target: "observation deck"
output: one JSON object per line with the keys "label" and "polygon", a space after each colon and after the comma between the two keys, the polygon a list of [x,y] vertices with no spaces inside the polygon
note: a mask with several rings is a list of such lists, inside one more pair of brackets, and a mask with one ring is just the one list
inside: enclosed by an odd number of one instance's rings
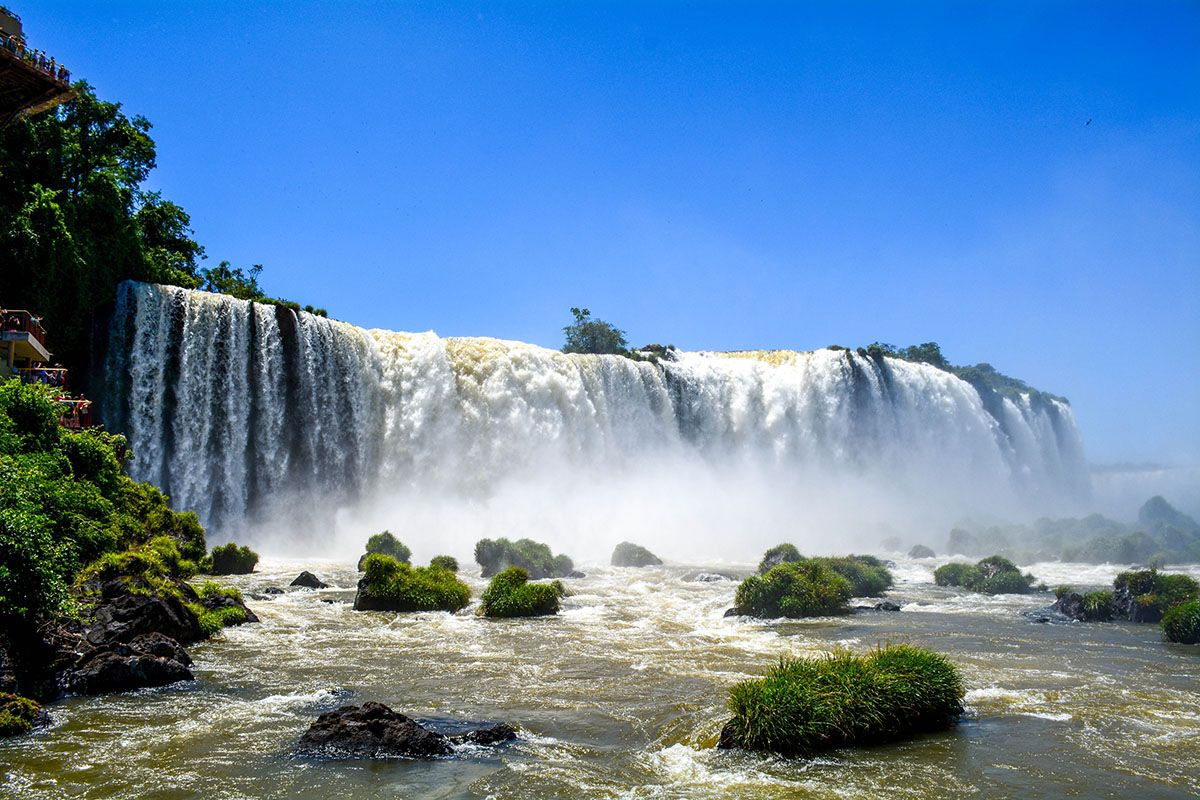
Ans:
{"label": "observation deck", "polygon": [[70,428],[83,428],[93,425],[92,402],[82,395],[72,396],[69,391],[68,369],[56,364],[49,364],[51,356],[46,344],[46,332],[39,317],[26,310],[0,309],[0,356],[5,366],[1,380],[16,378],[27,384],[40,384],[51,388],[55,400],[62,408],[61,425]]}
{"label": "observation deck", "polygon": [[70,86],[70,72],[45,52],[31,48],[26,42],[20,17],[8,8],[0,5],[0,128],[19,117],[44,112],[73,97],[74,93]]}

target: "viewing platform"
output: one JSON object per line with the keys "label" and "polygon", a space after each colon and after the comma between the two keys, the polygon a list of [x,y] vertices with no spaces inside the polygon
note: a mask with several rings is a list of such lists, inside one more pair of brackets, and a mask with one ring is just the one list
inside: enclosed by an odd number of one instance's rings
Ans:
{"label": "viewing platform", "polygon": [[74,96],[70,83],[70,72],[45,52],[27,46],[20,17],[8,8],[0,5],[0,128],[22,115],[33,115],[50,109]]}
{"label": "viewing platform", "polygon": [[6,366],[4,380],[15,377],[28,384],[39,384],[59,390],[53,398],[64,407],[60,422],[65,427],[77,429],[93,425],[93,403],[82,395],[72,396],[69,392],[69,370],[59,365],[50,363],[51,354],[46,345],[47,335],[39,317],[26,310],[0,309],[0,353]]}

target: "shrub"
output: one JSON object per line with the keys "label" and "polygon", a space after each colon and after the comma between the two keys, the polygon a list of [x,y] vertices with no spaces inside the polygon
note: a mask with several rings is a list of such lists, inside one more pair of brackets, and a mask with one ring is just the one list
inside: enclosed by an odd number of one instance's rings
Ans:
{"label": "shrub", "polygon": [[247,546],[239,546],[233,542],[212,548],[211,554],[201,565],[208,574],[219,575],[251,574],[260,557]]}
{"label": "shrub", "polygon": [[622,542],[615,547],[611,557],[611,565],[621,567],[640,567],[661,565],[662,561],[654,554],[644,547],[630,542]]}
{"label": "shrub", "polygon": [[1161,625],[1165,638],[1169,641],[1184,644],[1200,644],[1200,599],[1194,599],[1174,606],[1164,615]]}
{"label": "shrub", "polygon": [[363,572],[367,555],[377,553],[389,556],[397,561],[407,563],[411,560],[411,550],[399,540],[389,531],[385,530],[380,533],[372,535],[367,541],[364,555],[360,557],[357,569]]}
{"label": "shrub", "polygon": [[816,659],[783,659],[763,678],[741,682],[731,689],[729,707],[734,716],[722,732],[721,747],[735,746],[786,754],[807,754],[830,748],[877,743],[948,726],[962,713],[963,683],[957,668],[942,655],[912,646],[891,646],[862,657],[843,652]]}
{"label": "shrub", "polygon": [[1148,570],[1127,571],[1120,573],[1114,581],[1114,608],[1117,613],[1137,622],[1159,622],[1170,609],[1200,596],[1200,585],[1190,576],[1178,574],[1164,574],[1153,568]]}
{"label": "shrub", "polygon": [[1054,591],[1056,599],[1061,599],[1073,592],[1073,588],[1068,585],[1061,585],[1056,587]]}
{"label": "shrub", "polygon": [[801,561],[803,557],[793,544],[783,543],[767,549],[758,567],[758,574],[764,575],[773,568],[781,564]]}
{"label": "shrub", "polygon": [[452,612],[462,609],[470,602],[470,588],[451,572],[439,566],[416,567],[381,553],[367,554],[364,564],[365,575],[360,581],[354,605],[355,610],[380,610],[409,612],[442,610]]}
{"label": "shrub", "polygon": [[192,571],[191,563],[182,558],[173,540],[167,537],[159,537],[146,544],[131,548],[118,553],[108,553],[91,563],[80,573],[78,581],[85,597],[102,584],[116,580],[122,582],[131,593],[182,598],[183,594],[179,581]]}
{"label": "shrub", "polygon": [[936,557],[936,553],[930,548],[924,545],[919,544],[912,547],[908,554],[910,558],[918,559],[925,558],[931,558]]}
{"label": "shrub", "polygon": [[454,557],[447,555],[441,555],[433,557],[429,566],[443,569],[456,574],[458,570],[458,562]]}
{"label": "shrub", "polygon": [[816,559],[781,564],[771,569],[763,576],[751,576],[739,585],[734,599],[737,613],[767,618],[785,617],[796,618],[838,614],[847,612],[846,603],[853,595],[852,583]]}
{"label": "shrub", "polygon": [[877,596],[893,586],[894,580],[892,574],[880,560],[872,556],[861,556],[852,555],[843,557],[822,557],[811,559],[821,562],[848,580],[852,586],[853,596]]}
{"label": "shrub", "polygon": [[1113,616],[1113,593],[1106,591],[1096,591],[1086,593],[1082,597],[1084,619],[1090,621],[1110,621]]}
{"label": "shrub", "polygon": [[510,567],[494,576],[482,596],[480,614],[489,617],[519,617],[551,615],[559,611],[561,596],[566,593],[563,585],[557,581],[552,584],[540,584],[530,583],[528,573],[520,567]]}
{"label": "shrub", "polygon": [[934,576],[938,586],[960,586],[971,591],[992,594],[1028,593],[1036,578],[1029,573],[1024,574],[1008,559],[995,555],[983,559],[974,565],[957,562],[952,562],[936,569]]}
{"label": "shrub", "polygon": [[570,558],[564,555],[555,556],[547,545],[525,538],[514,541],[503,538],[494,540],[488,539],[479,540],[475,547],[475,559],[482,567],[482,577],[491,577],[511,567],[521,567],[533,579],[567,577],[575,568]]}
{"label": "shrub", "polygon": [[0,693],[0,737],[6,737],[24,734],[32,731],[35,723],[43,713],[40,705],[35,701],[10,693]]}

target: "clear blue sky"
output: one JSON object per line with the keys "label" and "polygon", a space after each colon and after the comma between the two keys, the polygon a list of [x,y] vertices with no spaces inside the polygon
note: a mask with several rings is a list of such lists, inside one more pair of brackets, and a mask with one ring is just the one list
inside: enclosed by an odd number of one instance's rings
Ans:
{"label": "clear blue sky", "polygon": [[936,340],[955,363],[984,362],[1073,400],[1091,460],[1200,461],[1200,3],[585,3],[13,2],[31,37],[111,99],[152,120],[160,158],[152,183],[187,209],[212,262],[263,263],[265,288],[360,325],[520,339],[557,347],[571,305],[584,305],[627,330],[633,343],[671,342],[688,349],[793,348]]}

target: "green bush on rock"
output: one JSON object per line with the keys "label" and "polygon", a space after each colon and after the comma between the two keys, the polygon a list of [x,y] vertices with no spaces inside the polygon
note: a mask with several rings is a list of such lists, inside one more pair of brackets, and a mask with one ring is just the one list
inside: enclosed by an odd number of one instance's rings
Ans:
{"label": "green bush on rock", "polygon": [[1023,573],[1010,561],[997,555],[983,559],[974,565],[958,562],[952,562],[936,569],[934,575],[935,583],[940,586],[960,586],[971,591],[989,594],[1021,594],[1028,593],[1035,579],[1031,574]]}
{"label": "green bush on rock", "polygon": [[877,596],[893,586],[894,581],[893,576],[881,560],[872,556],[851,555],[842,557],[818,557],[810,559],[824,564],[847,579],[851,584],[853,595],[858,597]]}
{"label": "green bush on rock", "polygon": [[363,565],[365,574],[359,582],[354,604],[354,610],[379,610],[405,612],[432,611],[458,611],[470,603],[470,588],[447,569],[438,566],[416,567],[381,553],[372,553],[367,556]]}
{"label": "green bush on rock", "polygon": [[803,557],[794,545],[787,543],[783,543],[768,549],[761,560],[757,570],[760,575],[764,575],[773,568],[781,564],[801,561]]}
{"label": "green bush on rock", "polygon": [[565,589],[559,580],[548,584],[529,583],[529,574],[521,567],[510,567],[494,576],[481,598],[480,614],[489,617],[521,617],[551,615],[559,611],[561,597],[565,595]]}
{"label": "green bush on rock", "polygon": [[447,555],[439,555],[431,559],[430,566],[443,569],[453,573],[457,573],[459,566],[457,561],[454,557]]}
{"label": "green bush on rock", "polygon": [[7,737],[19,735],[31,732],[35,724],[43,714],[41,707],[37,702],[11,693],[0,693],[0,737]]}
{"label": "green bush on rock", "polygon": [[922,732],[948,727],[962,712],[963,683],[958,669],[942,655],[913,646],[891,646],[862,657],[845,652],[814,659],[783,659],[763,678],[741,682],[730,691],[729,708],[734,717],[722,730],[719,747],[736,747],[787,754],[807,754],[830,748],[885,742]]}
{"label": "green bush on rock", "polygon": [[201,571],[207,574],[220,575],[251,574],[259,559],[259,555],[247,546],[239,546],[233,542],[213,548],[210,555],[201,561]]}
{"label": "green bush on rock", "polygon": [[762,576],[751,576],[739,585],[735,598],[735,613],[766,618],[788,617],[797,618],[847,613],[846,603],[854,595],[851,582],[820,561],[806,560],[784,563],[774,567]]}
{"label": "green bush on rock", "polygon": [[1161,625],[1165,637],[1168,641],[1183,644],[1200,644],[1200,599],[1194,599],[1175,606],[1164,615]]}
{"label": "green bush on rock", "polygon": [[565,555],[554,555],[550,548],[546,545],[527,538],[511,541],[506,538],[500,538],[495,540],[483,539],[476,543],[474,554],[476,562],[482,566],[481,576],[487,578],[495,575],[511,567],[520,567],[533,579],[567,577],[574,571],[573,561]]}
{"label": "green bush on rock", "polygon": [[1117,614],[1136,622],[1159,622],[1169,610],[1177,606],[1200,597],[1200,584],[1188,575],[1161,573],[1156,569],[1127,571],[1120,573],[1114,581],[1114,609]]}
{"label": "green bush on rock", "polygon": [[380,533],[372,535],[368,540],[365,547],[365,553],[360,557],[357,567],[359,571],[363,571],[367,557],[371,554],[377,553],[389,556],[399,562],[409,563],[411,558],[411,550],[386,529]]}

